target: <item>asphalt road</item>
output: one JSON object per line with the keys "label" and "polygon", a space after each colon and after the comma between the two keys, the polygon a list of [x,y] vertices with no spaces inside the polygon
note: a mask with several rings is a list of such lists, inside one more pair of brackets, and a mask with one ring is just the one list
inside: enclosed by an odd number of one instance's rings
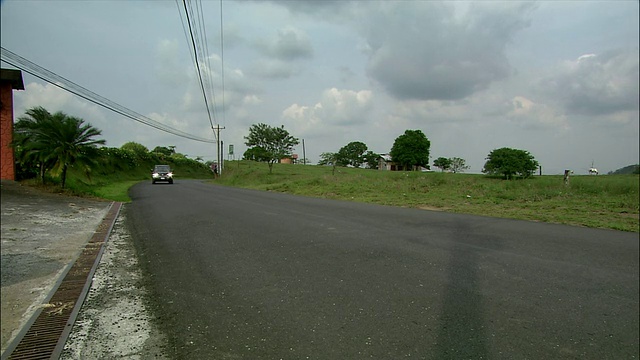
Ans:
{"label": "asphalt road", "polygon": [[173,357],[180,359],[535,359],[637,359],[639,355],[639,234],[326,200],[214,186],[195,181],[178,180],[172,185],[143,183],[132,187],[128,221],[154,301],[154,309],[169,340]]}

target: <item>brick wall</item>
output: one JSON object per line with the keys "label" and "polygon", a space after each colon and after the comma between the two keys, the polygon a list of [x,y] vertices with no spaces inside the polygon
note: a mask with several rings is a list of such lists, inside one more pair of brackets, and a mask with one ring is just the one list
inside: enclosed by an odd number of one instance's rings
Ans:
{"label": "brick wall", "polygon": [[7,180],[15,180],[15,165],[13,148],[10,145],[12,140],[13,130],[13,91],[11,83],[7,82],[2,82],[0,85],[0,101],[2,105],[0,111],[0,179]]}

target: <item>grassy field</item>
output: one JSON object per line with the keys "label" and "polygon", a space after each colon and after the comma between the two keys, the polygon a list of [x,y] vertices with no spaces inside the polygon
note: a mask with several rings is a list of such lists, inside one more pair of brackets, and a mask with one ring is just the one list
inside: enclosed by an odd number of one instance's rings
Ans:
{"label": "grassy field", "polygon": [[276,164],[271,175],[266,164],[247,161],[227,162],[223,176],[214,182],[224,185],[309,196],[424,209],[491,216],[639,232],[639,175],[572,176],[568,187],[564,184],[562,176],[536,176],[530,179],[508,181],[483,175],[430,172],[392,172],[347,168],[337,168],[333,176],[331,167]]}

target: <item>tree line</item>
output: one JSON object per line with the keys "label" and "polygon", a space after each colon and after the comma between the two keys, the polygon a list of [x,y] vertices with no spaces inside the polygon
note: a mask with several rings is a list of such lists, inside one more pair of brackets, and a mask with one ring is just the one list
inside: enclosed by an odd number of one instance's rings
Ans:
{"label": "tree line", "polygon": [[[263,123],[251,125],[245,144],[249,147],[243,155],[243,159],[268,163],[270,174],[274,164],[284,158],[292,155],[293,147],[299,143],[299,139],[291,135],[283,126],[273,127]],[[430,141],[421,130],[408,130],[396,138],[389,154],[392,162],[396,164],[400,169],[412,171],[423,168],[430,169],[429,161],[430,157]],[[507,179],[511,179],[515,176],[526,178],[534,174],[539,165],[532,155],[524,150],[505,148],[499,148],[489,153],[482,171],[489,175],[500,175]],[[340,148],[337,152],[321,152],[318,164],[332,166],[334,174],[336,167],[350,166],[358,168],[378,169],[383,156],[368,149],[367,145],[360,141],[353,141]],[[469,169],[465,160],[459,157],[438,157],[432,164],[444,171],[459,173]]]}
{"label": "tree line", "polygon": [[143,145],[135,142],[127,142],[119,148],[105,147],[106,140],[96,138],[101,135],[101,131],[82,119],[68,115],[62,112],[51,113],[42,107],[35,107],[27,110],[23,116],[18,117],[15,124],[12,144],[15,156],[16,180],[23,180],[37,178],[42,185],[48,182],[58,183],[65,188],[69,171],[73,167],[90,180],[93,170],[97,168],[124,171],[131,170],[150,163],[164,163],[168,162],[203,170],[209,167],[201,158],[189,159],[184,155],[176,152],[175,146],[158,146],[150,151]]}
{"label": "tree line", "polygon": [[[169,160],[176,161],[192,161],[198,165],[209,166],[199,158],[192,160],[175,151],[175,146],[158,146],[150,151],[143,145],[133,142],[126,143],[120,149],[103,147],[105,140],[95,138],[101,135],[101,131],[82,119],[68,115],[62,112],[51,113],[41,107],[35,107],[28,110],[15,122],[13,147],[16,155],[16,171],[18,180],[37,177],[44,184],[48,177],[59,178],[61,186],[65,187],[69,168],[76,165],[90,180],[91,170],[98,161],[111,162],[116,166],[118,161],[151,161],[159,163]],[[299,144],[299,139],[291,135],[283,126],[275,127],[262,123],[251,125],[245,144],[249,147],[242,158],[267,163],[271,174],[274,163],[292,155],[293,148]],[[408,130],[396,138],[389,154],[391,161],[404,170],[430,169],[430,141],[421,130]],[[487,157],[483,172],[490,175],[500,175],[508,179],[518,176],[526,178],[532,175],[538,167],[538,163],[528,151],[508,148],[501,148],[492,151]],[[369,150],[366,144],[360,141],[353,141],[340,148],[337,152],[322,152],[318,165],[332,165],[334,173],[337,166],[350,166],[358,168],[378,169],[382,155]],[[443,171],[462,172],[468,168],[464,159],[456,157],[450,158],[439,157],[432,164]]]}

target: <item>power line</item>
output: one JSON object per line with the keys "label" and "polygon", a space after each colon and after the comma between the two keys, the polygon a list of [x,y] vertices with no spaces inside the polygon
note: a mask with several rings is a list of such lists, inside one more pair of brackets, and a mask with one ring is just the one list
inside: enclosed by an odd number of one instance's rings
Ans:
{"label": "power line", "polygon": [[187,10],[186,0],[183,0],[183,4],[185,11],[191,37],[191,41],[194,51],[196,54],[196,67],[200,84],[204,99],[207,112],[209,120],[212,130],[214,126],[209,106],[207,97],[203,82],[202,75],[200,68],[200,65],[198,60],[198,54],[196,44],[195,42],[188,9]]}
{"label": "power line", "polygon": [[1,60],[59,88],[74,94],[86,100],[138,122],[168,133],[193,140],[208,143],[215,143],[215,141],[189,134],[180,130],[172,128],[149,118],[101,96],[61,76],[38,65],[0,46],[1,50]]}
{"label": "power line", "polygon": [[212,77],[212,69],[210,60],[208,42],[206,30],[206,26],[204,16],[204,12],[202,6],[202,0],[198,1],[199,5],[199,18],[201,26],[202,36],[204,43],[204,47],[205,55],[204,61],[206,62],[207,66],[206,78],[208,79],[211,95],[213,102],[213,107],[214,119],[219,118],[217,115],[217,107],[215,94],[214,87],[214,83]]}
{"label": "power line", "polygon": [[224,66],[224,43],[223,20],[223,15],[222,0],[220,0],[220,26],[221,48],[221,69],[222,91],[222,109],[223,125],[226,125],[225,110],[225,78],[224,73],[225,75]]}

